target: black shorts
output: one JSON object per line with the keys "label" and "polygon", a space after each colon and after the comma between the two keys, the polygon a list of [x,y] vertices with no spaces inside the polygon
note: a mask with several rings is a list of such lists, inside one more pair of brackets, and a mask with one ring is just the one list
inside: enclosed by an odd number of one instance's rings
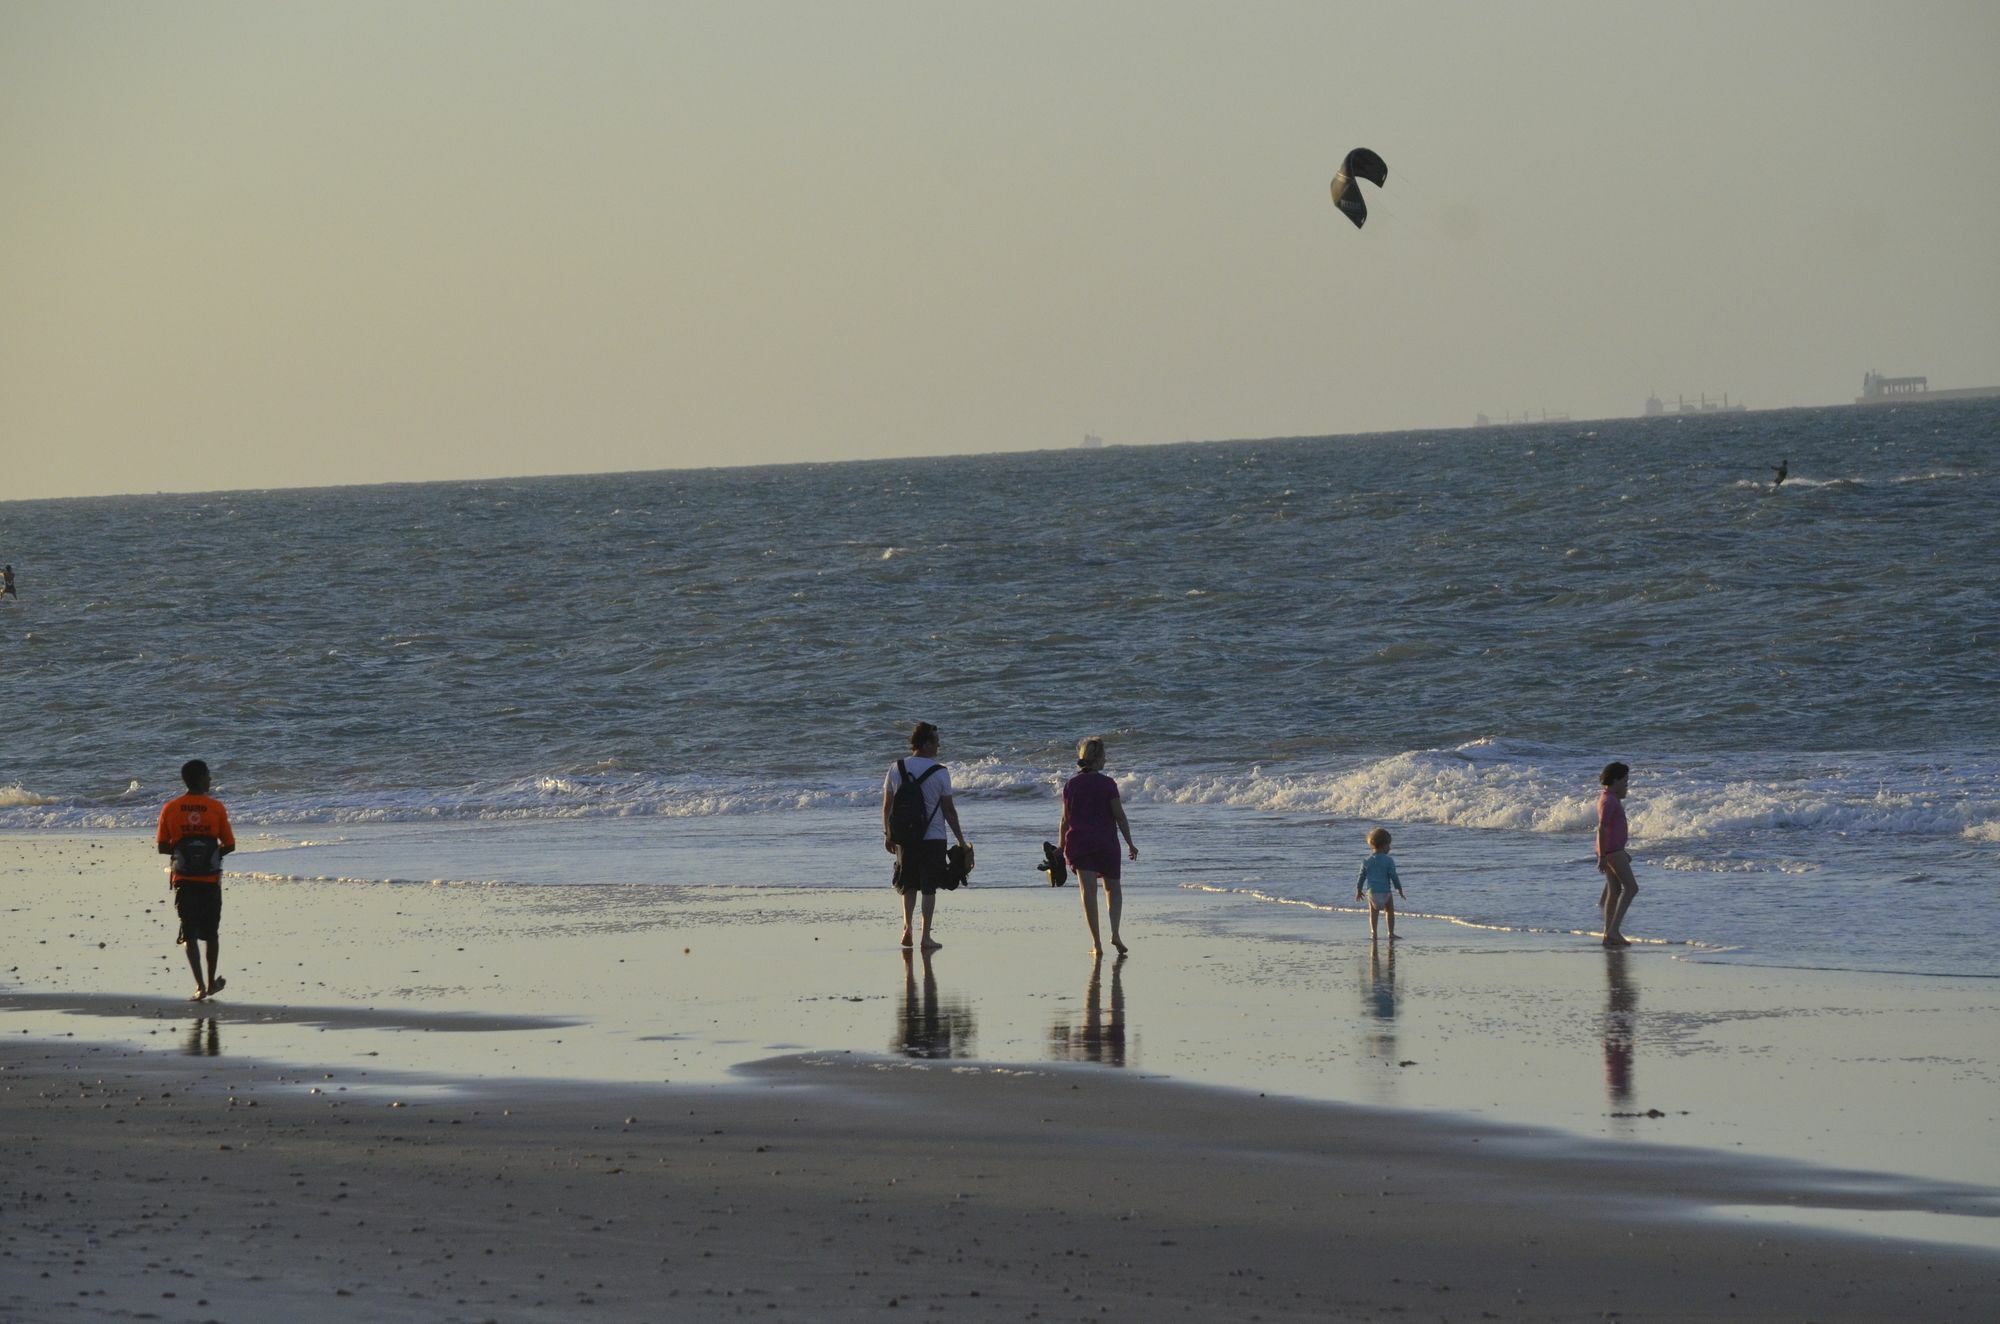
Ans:
{"label": "black shorts", "polygon": [[182,882],[174,888],[175,908],[180,921],[179,942],[198,941],[217,942],[222,907],[220,883]]}
{"label": "black shorts", "polygon": [[914,890],[932,894],[941,886],[948,886],[947,843],[943,840],[926,840],[916,847],[899,847],[897,853],[897,861],[891,883],[900,894]]}

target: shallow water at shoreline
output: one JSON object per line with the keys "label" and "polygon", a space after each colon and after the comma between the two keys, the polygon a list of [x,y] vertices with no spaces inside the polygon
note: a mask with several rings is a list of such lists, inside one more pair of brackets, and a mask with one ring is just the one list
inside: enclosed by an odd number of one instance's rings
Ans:
{"label": "shallow water at shoreline", "polygon": [[[878,779],[913,715],[939,720],[986,870],[1022,873],[1052,829],[1051,799],[1079,734],[1102,733],[1149,850],[1139,881],[1269,896],[1288,913],[1341,904],[1368,826],[1390,825],[1416,909],[1517,933],[1587,928],[1598,883],[1586,860],[1596,771],[1614,755],[1633,763],[1638,930],[1700,960],[1988,976],[2000,937],[1999,588],[1976,568],[2000,562],[1999,404],[1947,402],[1878,411],[1797,410],[1735,416],[758,469],[0,504],[24,596],[0,609],[0,649],[15,693],[0,776],[0,829],[146,831],[184,756],[208,757],[239,825],[324,844],[268,861],[287,877],[710,882],[733,877],[732,838],[785,856],[746,881],[877,886],[870,842]],[[208,696],[200,712],[160,707],[161,692]],[[1782,489],[1761,481],[1772,453],[1791,459]]]}

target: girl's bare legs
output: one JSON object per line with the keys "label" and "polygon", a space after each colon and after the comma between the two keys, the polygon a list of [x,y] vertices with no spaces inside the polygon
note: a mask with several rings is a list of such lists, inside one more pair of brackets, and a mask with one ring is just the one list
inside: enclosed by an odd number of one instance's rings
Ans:
{"label": "girl's bare legs", "polygon": [[1379,904],[1371,893],[1368,904],[1368,913],[1371,941],[1379,939],[1380,909]]}
{"label": "girl's bare legs", "polygon": [[1628,858],[1606,863],[1605,873],[1607,881],[1602,896],[1605,926],[1603,944],[1607,947],[1621,947],[1631,945],[1622,935],[1622,921],[1639,889]]}
{"label": "girl's bare legs", "polygon": [[1091,938],[1091,952],[1093,956],[1101,955],[1097,898],[1097,887],[1099,875],[1090,871],[1078,870],[1078,877],[1084,915]]}

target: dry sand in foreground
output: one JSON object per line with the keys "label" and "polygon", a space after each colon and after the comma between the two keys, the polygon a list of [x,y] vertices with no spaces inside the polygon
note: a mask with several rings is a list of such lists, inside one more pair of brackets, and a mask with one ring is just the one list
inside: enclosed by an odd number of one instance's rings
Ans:
{"label": "dry sand in foreground", "polygon": [[[24,1039],[0,1045],[1,1319],[225,1321],[808,1319],[919,1315],[957,1319],[1988,1320],[2000,1291],[2000,1253],[1855,1239],[1691,1218],[1702,1203],[1786,1203],[1815,1178],[1807,1169],[1739,1166],[1713,1155],[1566,1142],[1470,1123],[1310,1104],[1060,1067],[1027,1072],[809,1055],[759,1066],[735,1089],[484,1084],[456,1091],[325,1073]],[[1814,1191],[1816,1202],[1991,1213],[1978,1190]]]}

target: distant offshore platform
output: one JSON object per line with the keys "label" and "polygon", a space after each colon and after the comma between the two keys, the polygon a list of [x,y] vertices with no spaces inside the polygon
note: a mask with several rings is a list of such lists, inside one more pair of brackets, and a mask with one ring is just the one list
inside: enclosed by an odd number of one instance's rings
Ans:
{"label": "distant offshore platform", "polygon": [[1945,400],[1979,399],[2000,397],[2000,386],[1935,390],[1929,389],[1927,376],[1888,377],[1871,370],[1864,374],[1863,393],[1853,402],[1860,406],[1901,404]]}

